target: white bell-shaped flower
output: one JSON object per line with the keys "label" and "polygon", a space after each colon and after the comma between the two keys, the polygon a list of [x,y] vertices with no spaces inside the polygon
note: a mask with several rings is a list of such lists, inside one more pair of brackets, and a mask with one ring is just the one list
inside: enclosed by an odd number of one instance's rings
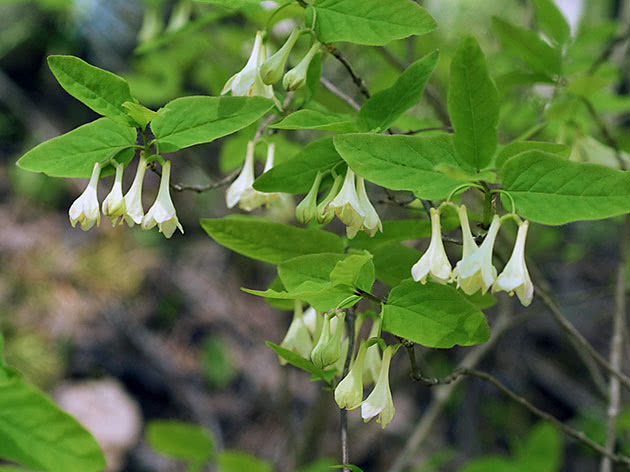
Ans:
{"label": "white bell-shaped flower", "polygon": [[132,227],[136,224],[142,224],[144,213],[142,202],[142,193],[143,181],[147,166],[147,160],[140,156],[136,173],[134,180],[130,188],[124,197],[125,207],[125,212],[124,219],[128,226]]}
{"label": "white bell-shaped flower", "polygon": [[337,175],[334,179],[333,183],[329,192],[324,198],[317,206],[317,219],[318,223],[323,224],[328,224],[334,218],[335,214],[335,209],[329,205],[332,200],[337,196],[342,183],[344,181],[344,177],[341,175]]}
{"label": "white bell-shaped flower", "polygon": [[297,221],[303,224],[307,224],[315,220],[318,214],[317,207],[317,197],[322,178],[322,173],[318,171],[312,186],[305,198],[296,206],[296,217]]}
{"label": "white bell-shaped flower", "polygon": [[362,340],[356,357],[353,364],[345,378],[341,380],[335,389],[334,396],[336,402],[340,408],[345,408],[349,410],[353,410],[361,405],[363,393],[363,371],[365,358],[367,350],[366,340]]}
{"label": "white bell-shaped flower", "polygon": [[348,169],[341,189],[334,199],[328,205],[329,208],[333,208],[337,217],[348,227],[353,227],[362,225],[366,215],[359,201],[356,189],[355,176],[354,172],[349,168]]}
{"label": "white bell-shaped flower", "polygon": [[529,223],[526,219],[519,227],[515,244],[511,256],[503,270],[494,283],[492,292],[505,291],[512,295],[516,293],[523,306],[527,306],[531,303],[533,296],[534,288],[527,269],[525,259],[525,244]]}
{"label": "white bell-shaped flower", "polygon": [[143,218],[142,229],[151,229],[157,224],[159,230],[166,238],[170,238],[178,228],[182,234],[184,231],[176,215],[176,210],[171,199],[170,192],[170,175],[171,161],[166,161],[162,167],[162,175],[159,189],[157,197],[154,203]]}
{"label": "white bell-shaped flower", "polygon": [[439,211],[434,208],[430,209],[432,232],[429,247],[420,259],[411,269],[411,273],[414,280],[425,284],[429,273],[433,281],[443,284],[448,283],[451,277],[452,267],[446,254],[442,239]]}
{"label": "white bell-shaped flower", "polygon": [[321,312],[318,312],[314,307],[310,306],[304,311],[303,318],[304,322],[315,343],[318,341],[322,329],[324,318]]}
{"label": "white bell-shaped flower", "polygon": [[73,228],[79,222],[83,231],[87,231],[95,225],[100,225],[100,214],[97,193],[98,180],[100,175],[101,166],[97,161],[94,165],[91,177],[87,186],[83,193],[73,202],[69,209],[69,218]]}
{"label": "white bell-shaped flower", "polygon": [[[313,348],[313,342],[304,320],[301,300],[296,300],[293,318],[285,336],[280,345],[282,347],[308,359]],[[281,358],[280,363],[285,366],[286,360]]]}
{"label": "white bell-shaped flower", "polygon": [[116,173],[112,189],[105,199],[102,204],[102,211],[103,215],[108,217],[112,222],[112,226],[116,226],[118,219],[124,215],[126,210],[122,187],[122,182],[124,166],[123,164],[116,164]]}
{"label": "white bell-shaped flower", "polygon": [[389,384],[389,369],[392,356],[394,352],[394,346],[389,345],[385,350],[383,354],[383,359],[378,379],[373,390],[361,405],[361,416],[365,422],[369,422],[372,418],[377,417],[377,421],[384,428],[392,421],[395,414],[395,410]]}
{"label": "white bell-shaped flower", "polygon": [[226,192],[226,204],[228,208],[233,208],[237,203],[241,208],[250,211],[258,206],[253,206],[252,195],[257,194],[253,187],[254,177],[254,155],[255,145],[254,141],[249,141],[247,147],[246,158],[242,169],[239,175],[235,180],[228,188]]}
{"label": "white bell-shaped flower", "polygon": [[324,368],[335,364],[342,356],[342,337],[345,314],[341,313],[336,315],[337,321],[333,334],[330,333],[331,329],[331,321],[329,316],[325,315],[321,334],[318,341],[310,355],[312,362],[319,368]]}
{"label": "white bell-shaped flower", "polygon": [[347,227],[347,235],[351,240],[359,230],[366,231],[372,238],[379,229],[382,233],[382,225],[379,217],[376,211],[370,201],[365,188],[365,182],[363,177],[357,176],[357,193],[359,204],[365,216],[360,224],[356,224],[352,226]]}
{"label": "white bell-shaped flower", "polygon": [[[363,381],[364,385],[374,384],[378,378],[381,369],[382,361],[380,353],[380,349],[378,344],[374,344],[367,348],[366,358],[363,371]],[[374,338],[379,336],[380,330],[381,319],[379,318],[373,321],[368,338]]]}
{"label": "white bell-shaped flower", "polygon": [[495,281],[497,276],[497,271],[492,262],[492,255],[494,243],[501,224],[499,216],[495,214],[485,239],[480,247],[477,246],[472,236],[465,207],[462,205],[459,210],[460,223],[462,227],[463,246],[463,257],[457,264],[453,274],[457,281],[457,287],[462,289],[466,294],[471,295],[480,290],[485,294]]}
{"label": "white bell-shaped flower", "polygon": [[257,32],[253,48],[249,59],[244,68],[227,81],[221,93],[222,95],[231,91],[233,96],[261,96],[267,98],[274,98],[273,89],[271,85],[266,85],[262,80],[260,74],[260,68],[265,61],[267,56],[266,46],[263,43],[263,31]]}

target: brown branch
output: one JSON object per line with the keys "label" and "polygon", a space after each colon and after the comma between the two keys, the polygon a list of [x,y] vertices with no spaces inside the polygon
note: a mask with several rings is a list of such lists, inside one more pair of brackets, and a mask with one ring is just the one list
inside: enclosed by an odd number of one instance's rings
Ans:
{"label": "brown branch", "polygon": [[630,39],[630,28],[626,32],[612,39],[604,50],[596,60],[592,64],[588,71],[589,74],[594,74],[601,65],[608,60],[616,48],[618,46],[624,42]]}
{"label": "brown branch", "polygon": [[328,50],[344,67],[347,71],[355,85],[356,85],[360,92],[365,98],[369,99],[371,95],[364,81],[354,70],[352,66],[348,60],[335,46],[331,45],[327,45]]}
{"label": "brown branch", "polygon": [[360,105],[344,92],[323,76],[320,79],[320,83],[328,90],[335,95],[344,101],[351,107],[358,112],[361,109]]}
{"label": "brown branch", "polygon": [[626,170],[626,166],[622,158],[621,152],[618,144],[602,118],[599,114],[590,100],[584,97],[581,97],[582,100],[599,129],[606,142],[615,152],[615,156],[618,162],[618,164],[621,170]]}

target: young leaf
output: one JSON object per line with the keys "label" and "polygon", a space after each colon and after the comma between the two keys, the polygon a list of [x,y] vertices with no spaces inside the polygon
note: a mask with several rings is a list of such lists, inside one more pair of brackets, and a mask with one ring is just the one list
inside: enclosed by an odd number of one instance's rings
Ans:
{"label": "young leaf", "polygon": [[484,169],[491,161],[497,146],[497,137],[496,130],[499,114],[499,99],[498,92],[488,73],[484,55],[475,38],[467,37],[459,45],[451,63],[449,88],[447,104],[455,133],[454,138],[454,144],[457,151],[458,161],[464,168],[479,170]]}
{"label": "young leaf", "polygon": [[128,115],[143,129],[146,128],[146,125],[159,115],[158,113],[142,105],[136,103],[130,102],[125,102],[121,105],[126,109]]}
{"label": "young leaf", "polygon": [[270,464],[242,451],[225,450],[220,453],[218,457],[217,471],[220,472],[273,472],[273,468]]}
{"label": "young leaf", "polygon": [[452,137],[448,135],[422,136],[392,136],[368,134],[337,135],[334,139],[335,146],[340,155],[357,174],[379,185],[395,190],[412,190],[419,198],[432,199],[446,198],[450,192],[462,183],[435,170],[435,166],[441,163],[457,166]]}
{"label": "young leaf", "polygon": [[413,63],[402,73],[391,87],[375,94],[362,105],[359,115],[359,123],[364,131],[376,130],[381,131],[386,129],[404,113],[419,102],[426,84],[437,63],[439,55],[438,51],[434,51]]}
{"label": "young leaf", "polygon": [[551,425],[541,422],[534,427],[529,433],[524,443],[516,450],[516,462],[519,466],[521,470],[528,470],[540,472],[553,472],[559,470],[562,464],[563,444],[561,433]]}
{"label": "young leaf", "polygon": [[559,75],[562,71],[561,52],[557,49],[553,48],[538,36],[536,32],[513,25],[497,17],[492,17],[492,23],[493,29],[499,38],[503,47],[509,54],[522,59],[531,70],[548,76]]}
{"label": "young leaf", "polygon": [[159,144],[160,152],[173,152],[186,147],[209,142],[237,131],[248,126],[257,120],[273,107],[273,101],[260,97],[226,97],[193,96],[179,98],[172,101],[159,111],[159,115],[151,122],[151,128]]}
{"label": "young leaf", "polygon": [[213,450],[213,442],[212,437],[209,431],[202,427],[197,425],[173,420],[153,420],[147,425],[146,436],[148,444],[159,453],[165,456],[176,459],[189,461],[201,465],[207,462],[211,457]]}
{"label": "young leaf", "polygon": [[317,367],[310,361],[293,352],[286,349],[271,342],[267,341],[265,344],[276,352],[276,354],[284,359],[293,366],[312,374],[315,378],[323,380],[327,383],[329,383],[337,372],[333,369],[324,370]]}
{"label": "young leaf", "polygon": [[[559,159],[556,155],[534,150],[522,153],[508,160],[502,168],[500,175],[504,190],[508,191],[515,202],[517,213],[523,217],[542,224],[559,225],[580,220],[594,220],[606,218],[630,212],[630,173],[594,164],[580,163]],[[511,203],[505,197],[502,202],[509,208]]]}
{"label": "young leaf", "polygon": [[318,110],[302,109],[290,114],[281,121],[269,127],[281,129],[302,129],[325,130],[346,133],[356,131],[356,126],[351,116],[328,112],[328,114]]}
{"label": "young leaf", "polygon": [[465,346],[483,343],[489,339],[489,329],[483,313],[460,292],[451,286],[428,282],[424,285],[409,279],[394,288],[390,293],[387,301],[383,308],[383,330],[410,340],[428,347],[443,348],[450,348],[457,344]]}
{"label": "young leaf", "polygon": [[59,83],[68,93],[96,112],[126,126],[136,126],[136,122],[129,116],[123,106],[124,102],[134,102],[129,86],[126,80],[110,72],[91,65],[81,59],[73,56],[59,55],[48,56],[48,65]]}
{"label": "young leaf", "polygon": [[98,472],[104,470],[106,464],[104,456],[95,439],[72,417],[58,408],[47,396],[23,380],[17,374],[13,374],[0,382],[0,457],[22,464],[30,468],[53,472],[59,471],[70,472]]}
{"label": "young leaf", "polygon": [[334,268],[330,273],[329,278],[333,287],[343,285],[351,287],[358,287],[366,291],[370,290],[374,282],[375,276],[375,270],[372,261],[372,256],[366,251],[362,254],[352,254],[337,263]]}
{"label": "young leaf", "polygon": [[286,162],[273,167],[270,171],[263,173],[254,183],[254,188],[263,192],[308,193],[314,181],[318,171],[325,172],[335,168],[340,173],[345,172],[345,166],[340,165],[343,161],[335,149],[332,138],[328,137],[312,142],[296,155]]}
{"label": "young leaf", "polygon": [[413,35],[425,34],[433,30],[436,25],[433,19],[426,10],[410,0],[389,0],[385,3],[381,0],[313,0],[307,9],[305,21],[307,25],[315,24],[315,30],[320,41],[326,43],[345,41],[368,45],[384,45],[393,40],[400,39]]}
{"label": "young leaf", "polygon": [[570,37],[570,27],[562,13],[556,5],[554,0],[534,0],[536,11],[536,17],[539,28],[553,41],[560,45],[566,44]]}
{"label": "young leaf", "polygon": [[201,226],[216,242],[236,252],[255,259],[276,264],[301,255],[325,252],[343,253],[343,243],[341,239],[332,233],[316,229],[303,229],[243,215],[219,219],[201,219]]}
{"label": "young leaf", "polygon": [[[35,172],[41,172],[54,177],[68,177],[89,178],[95,162],[104,162],[115,156],[119,162],[127,163],[134,153],[131,147],[135,145],[137,134],[135,129],[114,122],[107,118],[102,118],[79,127],[61,136],[52,139],[40,144],[28,152],[18,160],[17,165],[23,169]],[[128,152],[120,154],[126,148]]]}
{"label": "young leaf", "polygon": [[546,142],[532,141],[515,141],[503,147],[497,155],[495,159],[495,166],[497,169],[501,169],[507,160],[516,155],[529,150],[538,150],[556,155],[560,157],[568,158],[571,152],[571,148],[563,144]]}

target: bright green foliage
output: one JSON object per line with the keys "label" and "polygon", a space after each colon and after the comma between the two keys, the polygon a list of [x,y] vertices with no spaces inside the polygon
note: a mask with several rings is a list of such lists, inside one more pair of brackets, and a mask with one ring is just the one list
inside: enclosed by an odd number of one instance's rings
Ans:
{"label": "bright green foliage", "polygon": [[281,121],[271,126],[271,128],[284,129],[305,129],[324,130],[342,132],[352,132],[357,130],[355,125],[351,116],[317,110],[303,109],[289,115]]}
{"label": "bright green foliage", "polygon": [[218,458],[218,464],[217,471],[220,472],[272,472],[273,468],[270,464],[255,457],[243,452],[226,450],[221,453]]}
{"label": "bright green foliage", "polygon": [[339,173],[345,172],[345,167],[340,165],[343,161],[335,149],[332,138],[325,138],[311,142],[306,146],[295,156],[286,162],[274,167],[257,179],[254,184],[254,188],[260,191],[267,192],[307,193],[310,189],[318,172],[325,172],[334,168]]}
{"label": "bright green foliage", "polygon": [[216,242],[246,256],[267,262],[277,264],[300,255],[326,252],[343,253],[343,241],[334,234],[315,229],[302,229],[257,218],[244,216],[219,219],[201,219],[201,225]]}
{"label": "bright green foliage", "polygon": [[411,190],[420,198],[431,199],[446,198],[451,191],[461,183],[435,170],[435,166],[441,163],[446,163],[453,166],[457,165],[455,151],[451,135],[421,136],[390,136],[370,134],[337,135],[334,139],[335,146],[340,155],[357,174],[379,185],[395,190]]}
{"label": "bright green foliage", "polygon": [[409,109],[417,104],[421,97],[425,86],[438,61],[439,55],[438,51],[434,51],[413,63],[402,73],[391,87],[377,93],[364,103],[359,113],[359,123],[364,131],[382,131],[386,129]]}
{"label": "bright green foliage", "polygon": [[372,257],[367,251],[362,254],[352,254],[337,263],[334,268],[330,273],[330,279],[332,287],[340,286],[359,287],[365,290],[370,290],[375,278],[375,271],[372,261]]}
{"label": "bright green foliage", "polygon": [[561,46],[567,43],[570,38],[570,28],[566,20],[561,12],[556,5],[553,0],[534,0],[533,2],[536,8],[536,18],[539,28],[553,41]]}
{"label": "bright green foliage", "polygon": [[135,126],[136,122],[132,119],[123,106],[124,102],[134,102],[128,83],[120,77],[108,71],[93,66],[78,58],[73,56],[53,55],[48,58],[48,64],[60,85],[71,95],[96,112],[124,125]]}
{"label": "bright green foliage", "polygon": [[568,158],[572,149],[564,144],[534,141],[516,141],[507,145],[500,150],[495,159],[495,165],[497,169],[501,169],[507,160],[516,155],[526,151],[537,150],[556,155],[559,157]]}
{"label": "bright green foliage", "polygon": [[381,245],[371,250],[374,258],[374,262],[376,273],[376,278],[390,287],[394,287],[410,277],[412,266],[419,260],[422,255],[420,251],[398,243],[391,243]]}
{"label": "bright green foliage", "polygon": [[158,116],[158,113],[144,106],[137,103],[131,102],[124,102],[122,106],[126,109],[130,117],[143,129],[145,128],[148,123]]}
{"label": "bright green foliage", "polygon": [[492,22],[494,31],[499,38],[502,45],[509,54],[519,58],[534,72],[542,74],[551,82],[555,75],[561,74],[562,70],[561,53],[558,49],[552,47],[538,36],[536,32],[513,25],[499,18],[493,17]]}
{"label": "bright green foliage", "polygon": [[151,122],[151,128],[158,141],[160,152],[171,152],[197,144],[206,143],[235,132],[253,123],[272,108],[274,102],[260,97],[221,97],[196,96],[179,98],[170,102],[162,109],[158,111],[159,115]]}
{"label": "bright green foliage", "polygon": [[168,457],[180,460],[185,460],[199,467],[208,462],[212,455],[214,447],[211,435],[208,431],[201,427],[193,424],[172,420],[153,420],[148,425],[146,431],[146,437],[147,441],[152,448],[161,454]]}
{"label": "bright green foliage", "polygon": [[286,360],[291,365],[307,372],[311,373],[313,377],[312,380],[322,380],[329,383],[336,374],[336,370],[332,369],[323,370],[314,365],[311,361],[306,359],[295,353],[271,342],[267,341],[266,345],[275,351],[277,355]]}
{"label": "bright green foliage", "polygon": [[383,329],[394,334],[428,347],[443,348],[450,348],[456,345],[470,345],[481,344],[489,339],[489,330],[485,317],[474,304],[452,286],[436,284],[428,281],[426,285],[417,283],[412,280],[408,280],[393,288],[383,309]]}
{"label": "bright green foliage", "polygon": [[[508,160],[501,171],[500,176],[504,189],[508,191],[515,201],[517,212],[522,216],[536,222],[551,225],[557,225],[580,220],[597,220],[630,212],[630,174],[594,164],[571,162],[541,151],[527,151]],[[503,203],[509,208],[510,202],[504,198]]]}
{"label": "bright green foliage", "polygon": [[385,3],[381,0],[313,0],[306,12],[306,24],[311,25],[316,16],[315,29],[320,42],[328,43],[338,41],[345,41],[368,45],[384,45],[393,40],[427,33],[434,29],[436,25],[433,19],[426,10],[410,0],[389,0]]}
{"label": "bright green foliage", "polygon": [[72,417],[61,410],[47,396],[25,381],[16,373],[2,368],[5,378],[0,381],[0,457],[14,461],[34,469],[53,472],[61,471],[74,472],[99,472],[105,468],[105,458],[94,438]]}
{"label": "bright green foliage", "polygon": [[478,170],[484,169],[490,163],[495,151],[497,143],[497,136],[496,129],[499,113],[499,101],[498,92],[487,70],[485,58],[476,40],[472,37],[467,37],[460,44],[451,63],[449,88],[448,93],[448,109],[455,133],[454,144],[457,151],[457,161],[464,169],[468,168]]}
{"label": "bright green foliage", "polygon": [[136,144],[136,129],[115,123],[107,118],[102,118],[79,127],[63,135],[42,143],[31,150],[19,159],[18,164],[22,169],[37,172],[42,172],[53,177],[77,177],[88,178],[91,174],[95,162],[104,162],[115,157],[117,161],[127,163],[132,158],[134,149],[130,148]]}

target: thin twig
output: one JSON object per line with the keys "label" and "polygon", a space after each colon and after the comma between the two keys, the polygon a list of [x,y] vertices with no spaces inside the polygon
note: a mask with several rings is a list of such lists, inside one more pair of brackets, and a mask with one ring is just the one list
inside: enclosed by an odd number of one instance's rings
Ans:
{"label": "thin twig", "polygon": [[626,32],[612,39],[604,50],[596,60],[592,64],[588,71],[589,74],[594,74],[600,66],[608,60],[616,48],[618,46],[624,42],[630,39],[630,27]]}
{"label": "thin twig", "polygon": [[361,109],[360,105],[344,92],[323,76],[320,79],[320,83],[328,90],[335,95],[344,101],[351,107],[358,112]]}
{"label": "thin twig", "polygon": [[364,81],[354,70],[352,66],[348,60],[336,47],[332,45],[327,46],[329,52],[342,64],[347,71],[355,85],[356,85],[360,92],[365,98],[369,99],[371,95]]}
{"label": "thin twig", "polygon": [[[613,333],[610,345],[609,363],[613,369],[620,370],[623,346],[623,336],[626,314],[626,296],[625,275],[629,249],[630,227],[630,217],[626,215],[621,234],[618,266],[617,271],[615,297],[615,310],[613,320]],[[609,383],[609,402],[607,412],[607,420],[605,450],[612,454],[615,446],[617,417],[619,413],[621,389],[619,379],[611,375]],[[612,472],[612,458],[604,456],[600,464],[600,472]]]}
{"label": "thin twig", "polygon": [[584,97],[581,97],[583,102],[586,106],[591,116],[597,125],[606,142],[615,152],[615,157],[621,170],[626,170],[626,166],[622,158],[621,152],[618,144],[602,118],[599,114],[590,100]]}
{"label": "thin twig", "polygon": [[[201,193],[219,188],[226,186],[232,183],[236,178],[240,172],[240,167],[229,174],[225,177],[218,181],[203,185],[182,184],[182,183],[171,184],[170,187],[173,190],[179,192],[186,191],[190,191],[198,193]],[[154,172],[161,174],[155,168]]]}
{"label": "thin twig", "polygon": [[430,127],[413,130],[408,131],[397,134],[408,135],[413,135],[425,132],[436,131],[445,131],[449,133],[453,133],[453,128],[450,126],[442,126],[438,127]]}

